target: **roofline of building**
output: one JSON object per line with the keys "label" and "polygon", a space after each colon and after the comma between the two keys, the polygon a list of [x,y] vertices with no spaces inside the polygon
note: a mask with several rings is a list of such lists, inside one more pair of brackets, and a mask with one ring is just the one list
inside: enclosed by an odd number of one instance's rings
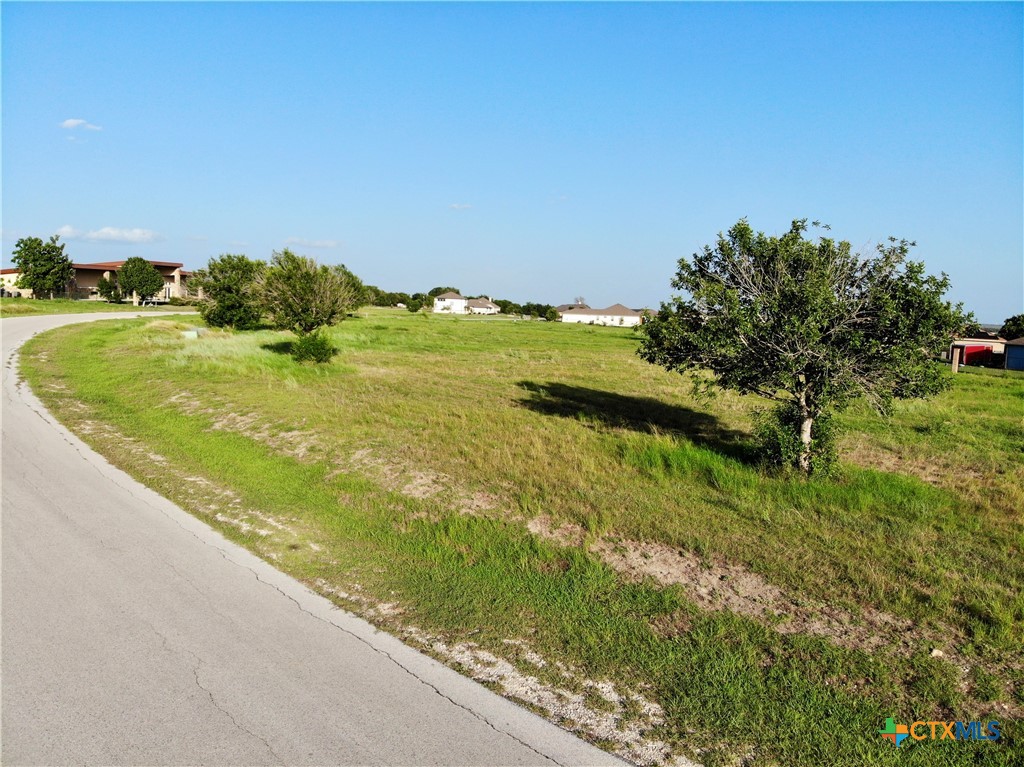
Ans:
{"label": "roofline of building", "polygon": [[[116,269],[124,265],[125,259],[118,261],[101,262],[85,263],[76,263],[72,266],[77,269],[100,269],[107,270],[112,268]],[[156,261],[144,259],[149,263],[155,266],[164,266],[169,267],[182,268],[185,264],[178,262],[174,262]]]}
{"label": "roofline of building", "polygon": [[643,313],[624,307],[626,312],[610,307],[603,309],[585,309],[577,307],[572,309],[567,310],[561,313],[564,314],[602,316],[639,316]]}

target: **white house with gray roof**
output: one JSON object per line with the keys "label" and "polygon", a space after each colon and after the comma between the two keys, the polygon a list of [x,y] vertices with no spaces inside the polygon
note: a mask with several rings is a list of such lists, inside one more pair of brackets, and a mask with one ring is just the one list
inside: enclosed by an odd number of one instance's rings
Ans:
{"label": "white house with gray roof", "polygon": [[488,298],[476,298],[472,299],[468,299],[467,304],[468,310],[470,314],[475,314],[492,315],[500,313],[500,307]]}
{"label": "white house with gray roof", "polygon": [[642,323],[642,314],[621,304],[616,304],[603,309],[595,309],[579,307],[569,309],[560,313],[562,322],[609,326],[633,327]]}
{"label": "white house with gray roof", "polygon": [[500,307],[487,298],[466,298],[457,293],[450,291],[434,297],[433,313],[450,314],[477,314],[490,315],[500,313]]}
{"label": "white house with gray roof", "polygon": [[469,309],[468,304],[470,300],[454,292],[450,291],[439,295],[434,298],[433,313],[456,314],[469,314]]}

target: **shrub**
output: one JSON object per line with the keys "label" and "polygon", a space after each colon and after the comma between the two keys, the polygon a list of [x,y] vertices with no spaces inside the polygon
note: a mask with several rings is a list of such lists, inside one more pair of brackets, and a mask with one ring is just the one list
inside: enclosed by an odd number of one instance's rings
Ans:
{"label": "shrub", "polygon": [[[798,465],[798,459],[804,449],[800,435],[802,416],[797,403],[783,403],[771,409],[757,411],[755,415],[755,434],[758,456],[766,466],[778,470]],[[816,418],[812,426],[810,456],[810,473],[819,476],[831,476],[837,467],[838,453],[836,442],[837,431],[832,414],[826,413]]]}
{"label": "shrub", "polygon": [[120,303],[123,298],[122,294],[115,279],[108,279],[101,276],[97,282],[97,293],[109,303]]}
{"label": "shrub", "polygon": [[202,292],[203,298],[199,302],[199,309],[204,322],[213,327],[231,327],[237,330],[248,330],[257,328],[261,320],[261,310],[252,286],[264,267],[264,263],[236,254],[224,254],[216,258],[210,259],[206,268],[196,272],[191,282],[191,287]]}
{"label": "shrub", "polygon": [[293,342],[291,353],[294,359],[298,362],[311,361],[317,363],[328,363],[338,351],[324,335],[318,331],[310,333],[301,335]]}
{"label": "shrub", "polygon": [[408,311],[414,313],[419,311],[422,307],[422,303],[418,300],[410,300],[407,304]]}

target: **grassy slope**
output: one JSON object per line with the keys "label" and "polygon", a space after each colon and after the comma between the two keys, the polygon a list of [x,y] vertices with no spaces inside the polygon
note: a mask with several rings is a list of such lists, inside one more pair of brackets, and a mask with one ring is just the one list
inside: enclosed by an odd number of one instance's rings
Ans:
{"label": "grassy slope", "polygon": [[131,303],[113,304],[102,301],[69,300],[65,299],[38,300],[19,298],[0,298],[0,317],[8,317],[34,315],[121,311],[144,312],[158,312],[162,310],[182,311],[181,307],[160,306],[154,307],[135,307]]}
{"label": "grassy slope", "polygon": [[[175,323],[130,321],[59,330],[30,343],[22,358],[27,377],[50,407],[110,457],[231,536],[309,583],[401,605],[402,615],[369,614],[392,631],[412,624],[452,642],[469,640],[508,658],[510,638],[524,639],[546,658],[563,660],[586,676],[642,691],[665,707],[666,719],[655,734],[710,765],[747,753],[778,764],[1008,764],[1014,755],[1016,729],[999,706],[1024,704],[1020,651],[1024,638],[1024,568],[1021,564],[1024,381],[1014,377],[958,376],[954,390],[932,402],[908,404],[888,423],[856,408],[845,416],[848,450],[860,462],[900,473],[847,464],[841,482],[830,484],[765,478],[746,460],[750,401],[725,395],[709,405],[692,401],[678,378],[638,361],[630,331],[555,324],[426,317],[377,311],[332,331],[342,353],[326,367],[299,366],[281,352],[288,336],[270,332],[182,339]],[[874,609],[912,620],[919,630],[904,649],[848,650],[821,637],[778,633],[761,619],[698,608],[682,587],[627,580],[584,548],[531,535],[524,522],[541,514],[558,524],[578,525],[594,540],[662,542],[747,569],[794,596],[858,611]],[[901,720],[988,717],[1005,721],[1002,744],[923,743],[896,751],[875,734],[889,715]],[[224,518],[228,506],[288,525],[288,534],[263,535]],[[101,436],[99,421],[163,454],[178,473],[155,467],[123,441]],[[936,635],[972,668],[965,679],[946,661],[928,654]],[[222,504],[179,479],[196,475],[236,495]],[[459,513],[467,499],[478,499],[476,514]]]}

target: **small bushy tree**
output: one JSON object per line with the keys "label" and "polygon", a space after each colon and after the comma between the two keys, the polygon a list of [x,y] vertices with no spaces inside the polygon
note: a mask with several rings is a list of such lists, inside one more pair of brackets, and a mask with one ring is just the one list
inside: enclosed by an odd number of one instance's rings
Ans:
{"label": "small bushy tree", "polygon": [[270,265],[255,278],[254,288],[259,296],[262,308],[276,328],[294,331],[300,338],[344,319],[346,313],[360,305],[365,295],[362,282],[344,266],[321,266],[313,259],[297,255],[285,249],[274,253]]}
{"label": "small bushy tree", "polygon": [[[896,399],[930,396],[949,386],[949,377],[932,361],[966,322],[960,307],[942,299],[949,286],[948,276],[926,276],[923,263],[906,260],[913,243],[892,238],[869,259],[852,252],[849,244],[825,237],[806,239],[807,220],[797,220],[781,238],[756,232],[742,219],[713,246],[680,261],[672,287],[687,294],[662,305],[659,314],[640,328],[645,337],[638,354],[647,361],[681,373],[696,372],[698,387],[708,391],[715,386],[744,394],[755,393],[779,404],[770,419],[762,422],[763,449],[768,457],[791,465],[806,473],[826,469],[834,452],[834,430],[828,417],[855,398],[863,397],[884,413]],[[700,371],[711,371],[713,378],[700,377]]]}
{"label": "small bushy tree", "polygon": [[118,286],[125,296],[135,292],[139,299],[147,299],[155,295],[163,289],[165,284],[163,276],[150,262],[140,257],[132,257],[126,260],[117,274]]}
{"label": "small bushy tree", "polygon": [[97,293],[109,303],[120,303],[123,297],[120,289],[118,285],[115,272],[113,278],[100,277],[97,282]]}
{"label": "small bushy tree", "polygon": [[205,268],[197,271],[190,280],[192,289],[201,289],[202,297],[199,301],[199,312],[206,323],[214,327],[231,327],[237,330],[250,330],[259,326],[262,313],[259,300],[254,289],[255,282],[266,264],[237,254],[224,254],[216,258],[211,258]]}
{"label": "small bushy tree", "polygon": [[36,237],[21,238],[16,243],[12,256],[12,262],[20,270],[16,287],[32,290],[34,298],[46,297],[53,298],[55,294],[65,294],[74,276],[74,270],[71,260],[64,252],[65,244],[59,242],[59,236],[53,235],[47,243]]}

